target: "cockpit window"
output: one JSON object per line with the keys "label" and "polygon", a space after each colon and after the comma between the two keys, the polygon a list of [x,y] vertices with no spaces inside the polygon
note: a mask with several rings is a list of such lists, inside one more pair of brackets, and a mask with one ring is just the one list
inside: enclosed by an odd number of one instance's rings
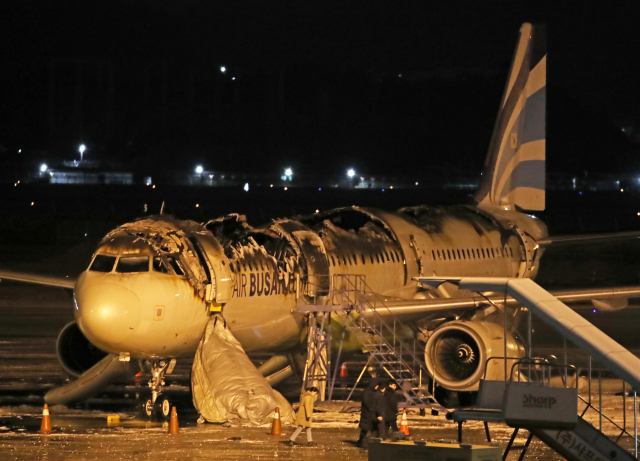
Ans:
{"label": "cockpit window", "polygon": [[98,254],[95,258],[89,269],[90,271],[107,273],[112,271],[116,260],[116,256],[111,256]]}
{"label": "cockpit window", "polygon": [[148,272],[149,270],[149,256],[126,256],[120,258],[116,267],[116,272],[121,273]]}
{"label": "cockpit window", "polygon": [[155,256],[152,261],[153,269],[154,271],[167,274],[170,272],[164,260],[159,256]]}
{"label": "cockpit window", "polygon": [[184,276],[184,272],[177,260],[170,256],[169,257],[168,255],[167,260],[176,274],[180,276]]}

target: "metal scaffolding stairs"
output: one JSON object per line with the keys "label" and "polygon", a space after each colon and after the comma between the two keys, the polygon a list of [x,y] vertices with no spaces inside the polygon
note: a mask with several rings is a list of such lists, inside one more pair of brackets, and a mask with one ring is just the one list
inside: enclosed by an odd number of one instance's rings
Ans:
{"label": "metal scaffolding stairs", "polygon": [[[521,305],[561,335],[564,341],[564,363],[559,365],[545,357],[507,357],[493,357],[488,360],[515,361],[510,372],[506,381],[481,381],[477,408],[452,411],[446,417],[457,422],[459,440],[462,441],[462,424],[466,421],[484,421],[487,437],[491,442],[488,422],[505,423],[515,428],[503,456],[504,461],[513,450],[520,450],[519,461],[524,457],[534,435],[569,461],[638,461],[638,407],[636,390],[640,388],[640,359],[529,279],[469,278],[442,279],[434,277],[419,277],[419,282],[436,287],[444,281],[455,283],[459,288],[479,292],[502,292],[516,299]],[[621,424],[606,415],[603,408],[602,387],[603,372],[620,380],[623,412]],[[544,395],[570,395],[569,390],[575,391],[571,397],[554,399],[554,403],[571,402],[574,411],[556,409],[542,412],[538,410],[530,411],[526,408],[545,408],[545,404],[525,405],[521,397],[532,391]],[[567,340],[587,354],[588,366],[585,377],[573,366],[567,363]],[[631,419],[627,415],[627,393],[630,385],[633,402],[633,430],[627,429]],[[515,447],[514,442],[520,428],[529,432],[526,444]],[[562,387],[551,386],[551,375],[554,368],[559,372],[554,376],[561,378]],[[597,425],[587,421],[586,414],[594,411],[598,421]],[[580,379],[587,379],[587,390],[579,391]],[[569,386],[569,371],[573,372],[575,390]],[[593,398],[593,387],[597,387],[599,398]],[[529,319],[529,344],[531,344],[532,327]],[[594,358],[599,364],[596,370],[591,366]],[[591,386],[597,372],[598,386]],[[584,405],[582,412],[577,411],[579,404]],[[608,426],[606,435],[603,423]],[[588,392],[586,399],[581,393]]]}
{"label": "metal scaffolding stairs", "polygon": [[[426,382],[427,373],[425,365],[416,349],[423,350],[416,342],[410,329],[391,316],[381,316],[378,310],[387,308],[378,301],[367,285],[365,275],[337,274],[330,277],[330,284],[313,278],[307,279],[301,289],[297,311],[309,314],[307,365],[302,386],[308,386],[312,383],[329,385],[329,399],[332,393],[343,343],[346,335],[356,335],[360,340],[364,351],[368,353],[370,360],[375,360],[386,374],[397,383],[405,398],[405,408],[429,408],[441,411],[445,411],[427,389]],[[334,320],[342,324],[342,329],[335,369],[331,378],[330,352],[332,314]],[[320,285],[329,289],[318,289]]]}

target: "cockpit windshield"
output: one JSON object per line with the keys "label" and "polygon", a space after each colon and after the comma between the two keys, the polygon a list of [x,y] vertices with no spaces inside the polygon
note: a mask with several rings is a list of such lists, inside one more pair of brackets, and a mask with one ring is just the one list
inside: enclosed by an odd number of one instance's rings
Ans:
{"label": "cockpit windshield", "polygon": [[107,273],[112,271],[116,260],[116,256],[111,256],[99,254],[95,256],[95,257],[89,269],[90,271]]}
{"label": "cockpit windshield", "polygon": [[149,270],[149,256],[124,256],[119,259],[116,268],[116,272],[121,273],[148,272]]}

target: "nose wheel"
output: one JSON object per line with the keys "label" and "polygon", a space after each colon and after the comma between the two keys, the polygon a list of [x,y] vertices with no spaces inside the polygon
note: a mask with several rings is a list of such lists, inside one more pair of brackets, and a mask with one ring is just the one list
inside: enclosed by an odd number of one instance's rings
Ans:
{"label": "nose wheel", "polygon": [[170,416],[171,406],[169,399],[165,398],[161,398],[154,403],[152,399],[148,399],[143,405],[143,414],[149,419],[169,420]]}
{"label": "nose wheel", "polygon": [[170,416],[171,404],[167,398],[159,398],[163,390],[163,386],[165,385],[164,376],[171,373],[175,367],[176,359],[170,361],[164,360],[146,360],[142,363],[150,370],[152,376],[148,383],[148,385],[151,390],[151,398],[145,401],[142,406],[142,412],[145,417],[149,419],[153,419],[168,420]]}

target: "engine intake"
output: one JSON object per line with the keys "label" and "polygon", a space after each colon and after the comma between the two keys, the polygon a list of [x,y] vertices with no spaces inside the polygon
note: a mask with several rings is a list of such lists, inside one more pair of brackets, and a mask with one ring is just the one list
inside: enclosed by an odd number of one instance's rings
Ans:
{"label": "engine intake", "polygon": [[[474,391],[478,389],[480,380],[485,374],[485,363],[489,357],[504,357],[504,331],[502,326],[488,321],[470,321],[456,320],[447,323],[434,331],[427,342],[425,349],[425,357],[427,368],[438,384],[446,389],[458,391]],[[525,353],[524,346],[517,338],[510,334],[507,338],[507,353],[509,357],[523,357]],[[490,380],[504,380],[504,362],[499,360],[489,362],[486,378]],[[515,360],[508,360],[508,371]]]}
{"label": "engine intake", "polygon": [[88,341],[79,328],[75,321],[66,325],[62,330],[58,336],[56,347],[59,360],[65,370],[72,376],[77,377],[100,361],[107,353],[98,348]]}

